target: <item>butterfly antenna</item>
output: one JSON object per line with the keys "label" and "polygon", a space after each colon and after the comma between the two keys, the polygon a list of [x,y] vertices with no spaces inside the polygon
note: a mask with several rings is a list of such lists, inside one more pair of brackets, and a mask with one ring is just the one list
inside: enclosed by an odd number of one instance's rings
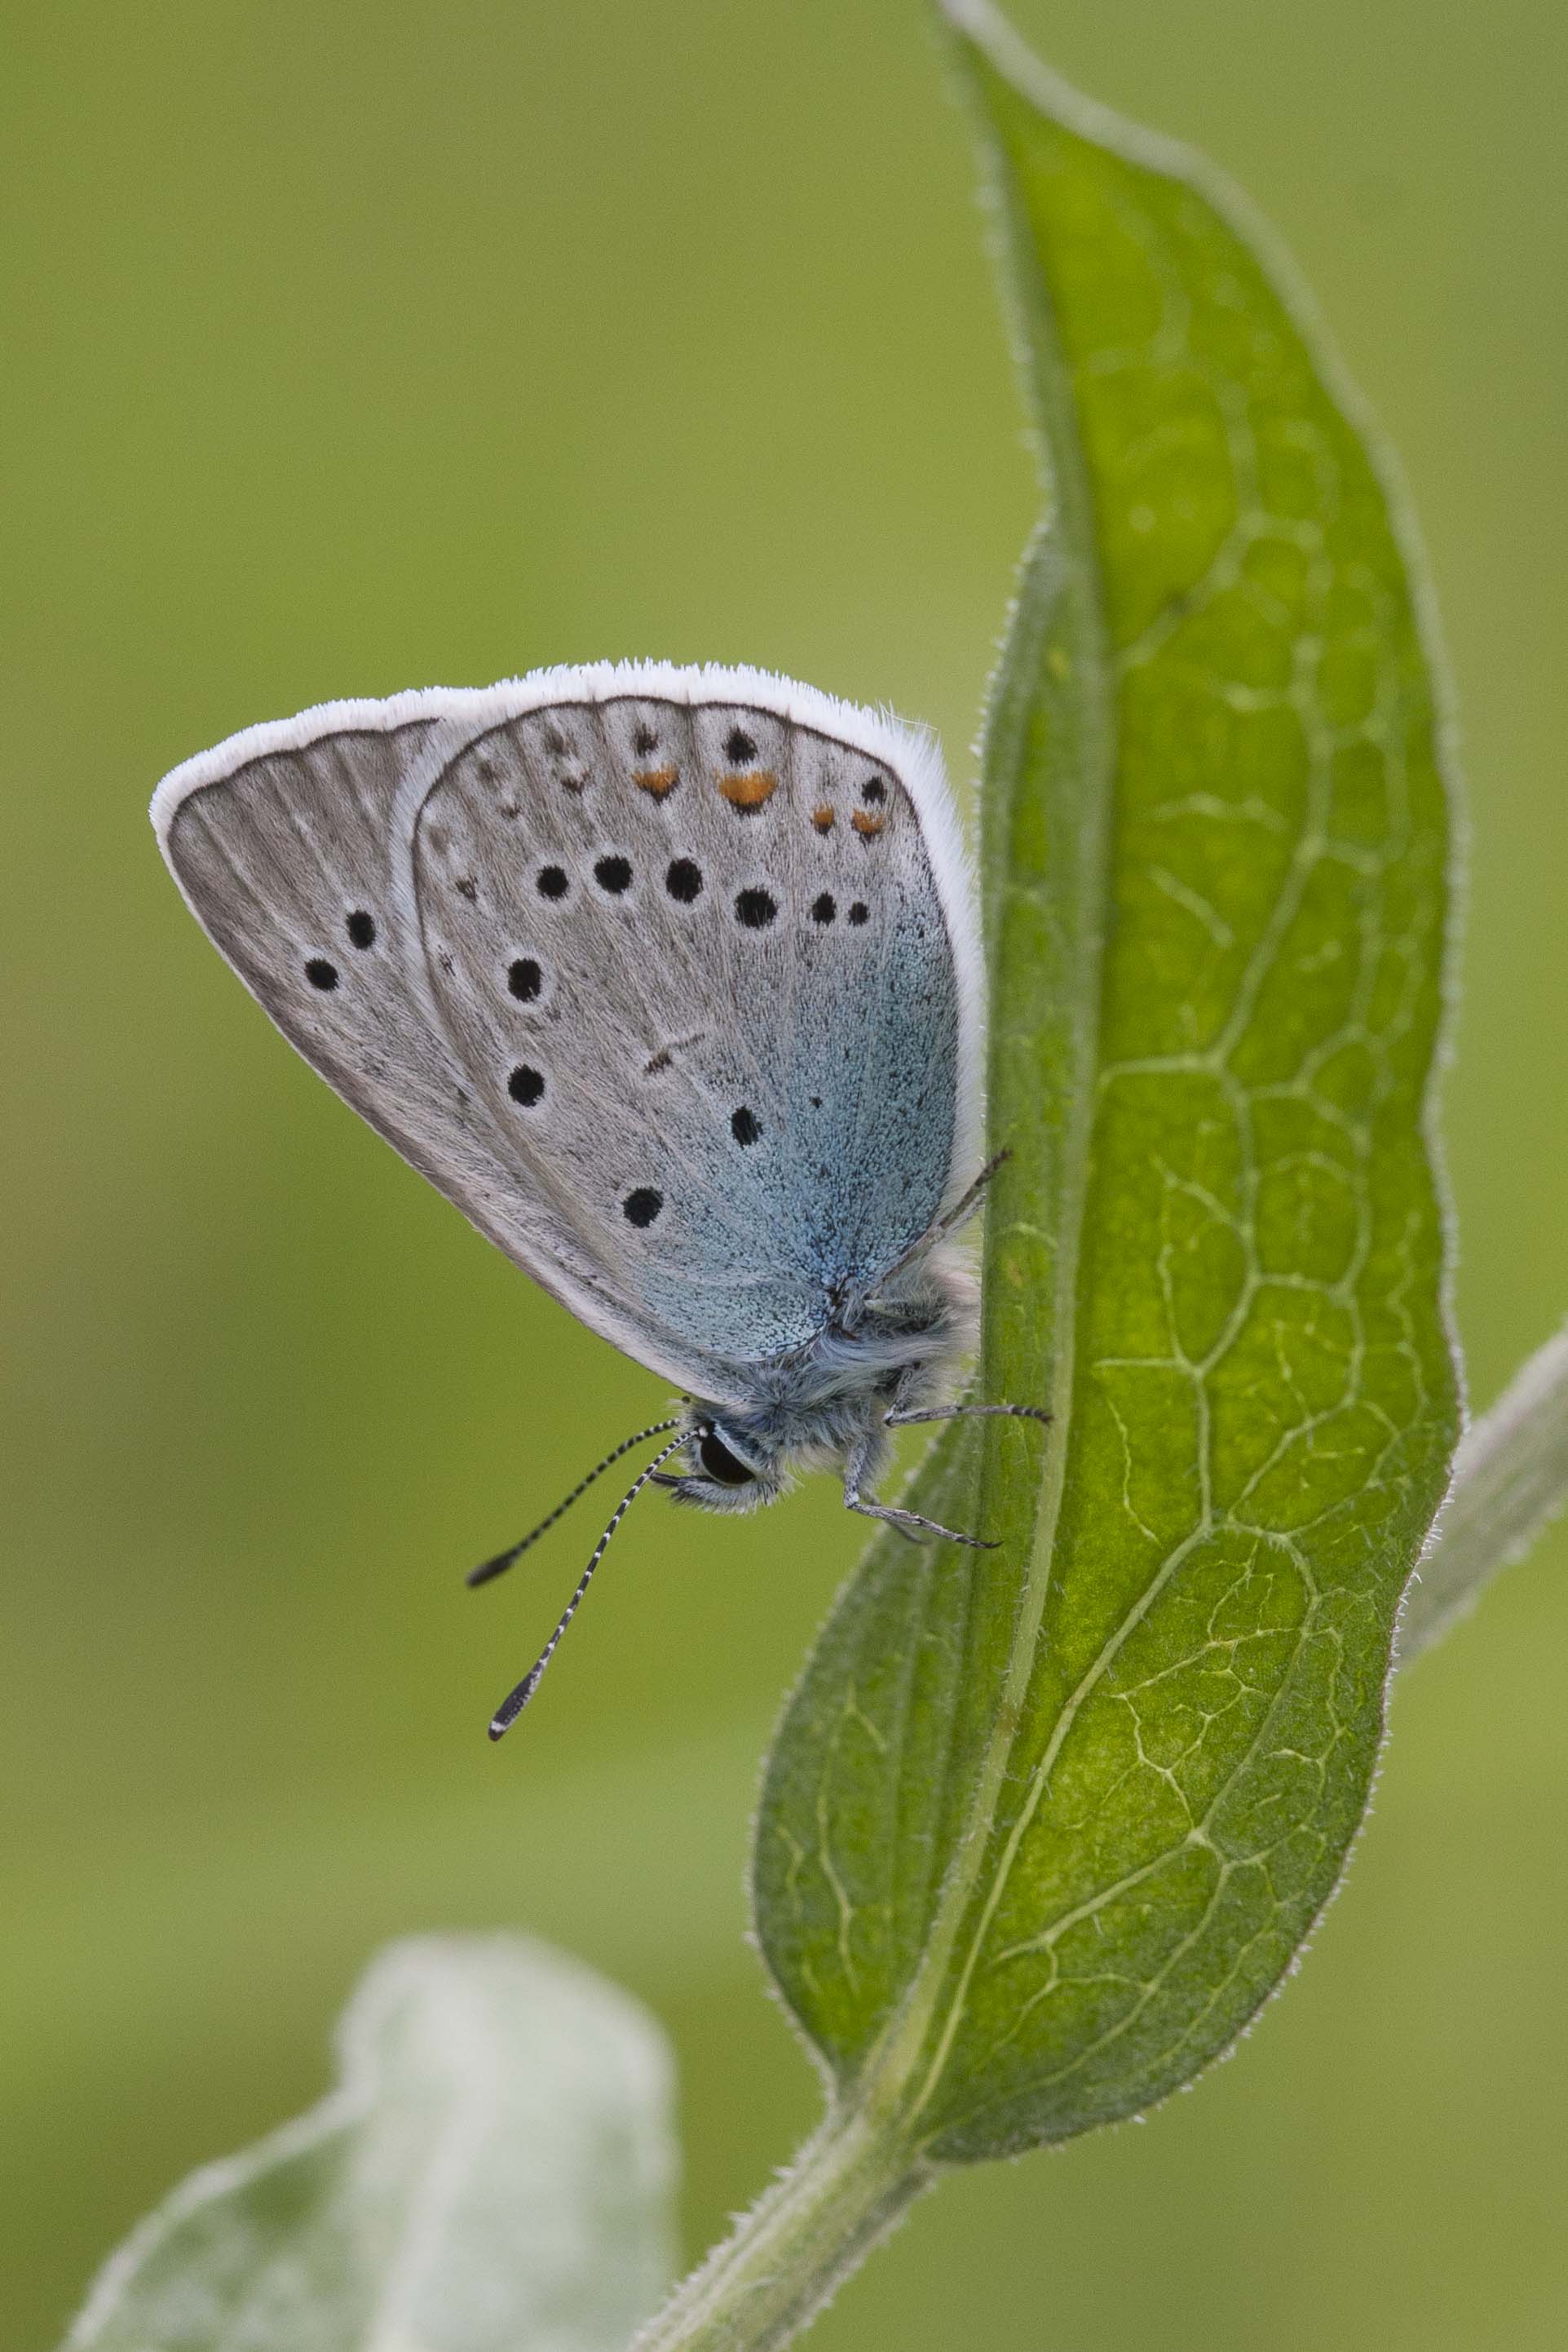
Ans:
{"label": "butterfly antenna", "polygon": [[680,1426],[678,1420],[669,1419],[642,1430],[621,1444],[591,1470],[554,1510],[520,1540],[468,1572],[465,1580],[469,1588],[477,1588],[503,1573],[580,1498],[598,1477],[625,1454],[655,1435],[663,1434]]}
{"label": "butterfly antenna", "polygon": [[576,1612],[601,1560],[628,1508],[656,1471],[686,1441],[678,1435],[643,1468],[614,1512],[549,1639],[528,1673],[502,1703],[488,1726],[491,1741],[499,1739],[530,1700],[564,1633]]}

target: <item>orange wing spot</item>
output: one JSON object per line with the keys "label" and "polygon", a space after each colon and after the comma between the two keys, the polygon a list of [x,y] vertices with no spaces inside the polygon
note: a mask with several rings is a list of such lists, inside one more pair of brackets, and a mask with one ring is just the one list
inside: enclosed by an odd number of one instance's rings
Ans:
{"label": "orange wing spot", "polygon": [[678,771],[674,765],[665,764],[657,768],[635,770],[632,773],[632,782],[641,790],[648,793],[657,801],[662,801],[674,788],[678,779]]}
{"label": "orange wing spot", "polygon": [[835,822],[835,811],[830,804],[821,803],[813,810],[811,820],[814,828],[823,835],[831,830]]}
{"label": "orange wing spot", "polygon": [[768,800],[778,788],[778,776],[772,772],[759,769],[722,773],[718,780],[718,788],[723,797],[737,809],[751,810],[759,807]]}
{"label": "orange wing spot", "polygon": [[858,834],[867,838],[879,835],[883,831],[886,820],[883,814],[874,814],[863,809],[856,809],[852,814],[852,824]]}

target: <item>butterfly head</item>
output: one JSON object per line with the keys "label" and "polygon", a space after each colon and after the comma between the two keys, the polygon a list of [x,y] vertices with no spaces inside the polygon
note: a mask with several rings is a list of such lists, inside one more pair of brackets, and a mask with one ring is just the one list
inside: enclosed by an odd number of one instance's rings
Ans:
{"label": "butterfly head", "polygon": [[770,1456],[760,1448],[754,1434],[742,1434],[711,1412],[702,1409],[690,1413],[685,1444],[685,1468],[678,1472],[655,1472],[653,1483],[667,1488],[675,1501],[718,1512],[747,1512],[776,1500],[786,1484],[776,1454]]}

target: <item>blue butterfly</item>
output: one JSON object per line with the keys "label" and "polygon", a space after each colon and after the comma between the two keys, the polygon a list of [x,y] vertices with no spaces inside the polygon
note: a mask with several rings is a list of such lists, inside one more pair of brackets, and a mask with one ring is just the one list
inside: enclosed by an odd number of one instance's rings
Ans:
{"label": "blue butterfly", "polygon": [[976,1285],[952,1242],[998,1163],[980,1166],[984,983],[972,878],[936,746],[923,732],[762,671],[632,664],[549,669],[481,691],[433,690],[323,707],[241,733],[172,772],[155,793],[152,814],[165,857],[197,919],[290,1042],[364,1118],[515,1261],[585,1323],[683,1391],[679,1412],[618,1446],[534,1533],[474,1572],[474,1583],[497,1575],[622,1453],[674,1431],[618,1507],[544,1653],[492,1718],[498,1738],[531,1696],[627,1507],[650,1480],[686,1505],[743,1512],[776,1499],[795,1470],[839,1465],[848,1508],[913,1536],[981,1542],[873,1497],[894,1428],[972,1412],[1046,1416],[1027,1406],[953,1404],[949,1391],[977,1332]]}

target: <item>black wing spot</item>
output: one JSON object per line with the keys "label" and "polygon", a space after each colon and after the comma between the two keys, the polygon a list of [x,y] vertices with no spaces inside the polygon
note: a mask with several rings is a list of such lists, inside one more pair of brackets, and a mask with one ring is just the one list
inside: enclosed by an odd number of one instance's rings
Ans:
{"label": "black wing spot", "polygon": [[757,1142],[761,1131],[759,1124],[750,1108],[743,1105],[734,1112],[730,1122],[732,1133],[737,1143],[743,1147],[747,1147]]}
{"label": "black wing spot", "polygon": [[559,865],[547,865],[540,869],[537,877],[537,887],[541,896],[557,901],[565,896],[570,886],[567,874]]}
{"label": "black wing spot", "polygon": [[743,927],[759,929],[772,925],[778,912],[777,902],[767,889],[751,888],[739,892],[735,902],[736,917]]}
{"label": "black wing spot", "polygon": [[727,756],[733,765],[741,766],[756,760],[758,749],[755,740],[743,729],[737,726],[733,728],[727,738],[725,747]]}
{"label": "black wing spot", "polygon": [[630,862],[620,855],[609,855],[597,860],[593,869],[596,881],[604,891],[611,895],[622,895],[632,884],[632,871]]}
{"label": "black wing spot", "polygon": [[476,903],[478,895],[478,886],[476,878],[472,877],[465,877],[458,879],[455,886],[459,895],[470,903]]}
{"label": "black wing spot", "polygon": [[668,894],[681,904],[692,904],[703,890],[704,879],[700,867],[691,859],[683,857],[674,860],[667,868],[665,885]]}
{"label": "black wing spot", "polygon": [[525,1108],[531,1108],[538,1102],[545,1091],[545,1081],[541,1073],[532,1066],[520,1065],[513,1068],[507,1081],[507,1091],[512,1099]]}
{"label": "black wing spot", "polygon": [[880,803],[885,800],[887,789],[885,782],[880,776],[873,776],[864,782],[862,787],[861,797],[865,803],[873,804]]}
{"label": "black wing spot", "polygon": [[851,905],[848,914],[848,919],[851,924],[857,927],[864,925],[869,920],[869,908],[865,902],[856,901]]}
{"label": "black wing spot", "polygon": [[813,922],[820,926],[831,925],[834,921],[837,911],[836,901],[831,893],[824,891],[814,900],[810,911]]}
{"label": "black wing spot", "polygon": [[556,726],[548,726],[544,732],[544,739],[547,750],[553,755],[563,755],[569,748],[566,740]]}
{"label": "black wing spot", "polygon": [[310,984],[319,991],[330,992],[339,985],[339,973],[336,966],[324,958],[309,958],[305,966],[306,975]]}
{"label": "black wing spot", "polygon": [[633,748],[638,756],[645,756],[658,748],[658,734],[644,722],[637,724],[633,733]]}
{"label": "black wing spot", "polygon": [[346,924],[347,933],[351,944],[358,950],[368,950],[374,943],[377,934],[376,924],[371,915],[367,910],[358,909],[348,914]]}
{"label": "black wing spot", "polygon": [[507,982],[510,994],[519,1002],[528,1003],[535,1001],[540,995],[543,975],[540,964],[533,958],[519,958],[513,961],[508,969]]}
{"label": "black wing spot", "polygon": [[646,1228],[653,1223],[660,1213],[664,1205],[663,1194],[655,1189],[644,1186],[636,1188],[626,1198],[622,1204],[625,1217],[636,1228]]}

